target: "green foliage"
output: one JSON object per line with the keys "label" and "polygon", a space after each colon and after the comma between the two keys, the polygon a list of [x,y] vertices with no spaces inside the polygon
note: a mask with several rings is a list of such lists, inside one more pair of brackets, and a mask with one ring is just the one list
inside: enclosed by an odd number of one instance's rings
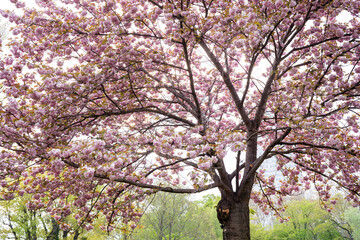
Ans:
{"label": "green foliage", "polygon": [[[85,231],[81,228],[79,226],[77,222],[73,217],[69,216],[62,220],[64,222],[70,226],[69,231],[64,231],[60,229],[60,223],[53,218],[52,218],[50,214],[44,210],[30,210],[26,207],[26,203],[31,199],[26,195],[21,198],[16,198],[10,201],[0,201],[0,209],[2,216],[0,219],[0,239],[25,239],[29,240],[38,239],[56,240],[63,239],[63,240],[70,239],[84,240],[97,239],[107,239],[107,233],[100,229],[100,224],[105,221],[103,216],[100,216],[96,221],[94,225],[94,229],[90,231]],[[113,234],[121,235],[116,230]]]}
{"label": "green foliage", "polygon": [[223,233],[218,220],[217,217],[216,209],[217,205],[221,198],[212,194],[210,194],[202,197],[204,198],[200,201],[198,201],[201,211],[206,213],[206,216],[210,215],[209,216],[210,222],[211,220],[211,224],[210,226],[214,229],[216,237],[216,239],[222,239]]}
{"label": "green foliage", "polygon": [[352,231],[353,236],[352,236],[354,240],[360,240],[360,209],[358,208],[349,208],[345,210],[344,214],[345,222],[346,220],[349,224],[353,232]]}
{"label": "green foliage", "polygon": [[0,235],[1,239],[5,239],[11,236],[16,239],[18,238],[23,239],[34,239],[46,236],[45,230],[48,229],[46,222],[42,213],[34,210],[30,210],[26,208],[25,204],[28,199],[26,197],[20,198],[9,201],[5,201],[1,202],[2,220],[2,226],[0,231]]}
{"label": "green foliage", "polygon": [[251,228],[250,231],[252,240],[257,240],[270,239],[268,238],[271,232],[262,227],[261,224],[251,224]]}
{"label": "green foliage", "polygon": [[222,239],[222,231],[216,216],[216,212],[215,207],[220,198],[213,195],[207,195],[200,201],[190,201],[188,196],[165,193],[157,193],[147,211],[140,222],[141,227],[136,229],[130,237],[134,240],[149,239],[147,240],[170,239],[186,240],[195,239],[201,240],[212,239]]}
{"label": "green foliage", "polygon": [[[59,229],[59,224],[46,211],[29,211],[25,205],[28,200],[27,196],[9,201],[0,202],[2,215],[0,233],[0,239],[16,238],[21,239],[69,239],[87,240],[96,239],[119,240],[155,240],[164,239],[185,240],[195,239],[200,240],[222,240],[222,231],[216,215],[216,206],[221,197],[213,195],[206,195],[201,200],[191,201],[188,195],[180,195],[165,193],[157,193],[152,200],[146,203],[147,210],[134,232],[129,226],[125,229],[122,225],[110,233],[105,232],[99,227],[104,221],[104,217],[100,216],[95,222],[93,231],[84,231],[78,227],[77,221],[70,216],[64,220],[72,227],[68,233]],[[352,207],[338,195],[337,204],[333,206],[331,212],[324,210],[317,201],[302,200],[290,201],[282,217],[290,217],[288,222],[275,224],[272,229],[265,229],[256,219],[256,211],[251,208],[251,213],[254,224],[251,224],[251,234],[252,240],[273,240],[280,239],[289,240],[300,239],[332,240],[349,239],[360,240],[360,209]],[[51,231],[56,233],[51,237]]]}
{"label": "green foliage", "polygon": [[274,240],[278,239],[287,240],[306,240],[310,239],[321,240],[329,240],[352,239],[359,240],[358,226],[360,226],[360,213],[359,209],[350,207],[342,200],[335,205],[332,212],[327,211],[321,207],[318,201],[304,200],[291,201],[287,202],[288,206],[283,215],[283,217],[288,217],[289,221],[281,224],[279,223],[274,225],[273,229],[266,229],[259,224],[251,224],[251,235],[253,240]]}

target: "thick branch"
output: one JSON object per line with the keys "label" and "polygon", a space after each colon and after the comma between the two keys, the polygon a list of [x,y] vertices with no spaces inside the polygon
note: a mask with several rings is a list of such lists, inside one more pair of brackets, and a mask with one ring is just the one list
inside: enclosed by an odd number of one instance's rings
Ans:
{"label": "thick branch", "polygon": [[275,62],[271,73],[267,81],[263,91],[261,97],[255,116],[254,121],[256,129],[259,127],[264,115],[268,98],[271,90],[271,86],[277,74],[276,71],[276,69],[280,62],[276,60],[275,61]]}
{"label": "thick branch", "polygon": [[182,43],[184,52],[185,59],[187,67],[187,70],[189,74],[190,85],[193,98],[195,102],[196,108],[196,116],[199,124],[202,124],[201,110],[200,105],[195,89],[193,74],[192,72],[190,59],[187,48],[187,45],[184,39],[182,39]]}
{"label": "thick branch", "polygon": [[234,86],[231,81],[229,74],[225,70],[219,61],[216,57],[211,51],[206,44],[203,39],[200,39],[199,42],[200,45],[217,69],[221,74],[224,81],[231,95],[237,109],[243,121],[248,128],[252,127],[251,126],[251,121],[248,116],[242,103]]}
{"label": "thick branch", "polygon": [[[145,188],[157,190],[165,192],[178,193],[195,193],[200,192],[217,187],[219,186],[215,183],[207,185],[201,188],[193,189],[183,189],[168,187],[163,187],[159,185],[157,185],[142,183],[136,181],[132,181],[125,179],[115,179],[114,181],[128,184],[142,188]],[[97,174],[95,172],[94,177],[98,178],[105,179],[109,180],[109,177],[105,175]]]}
{"label": "thick branch", "polygon": [[[194,189],[184,189],[169,187],[164,187],[160,185],[156,185],[143,183],[136,181],[132,181],[125,179],[118,178],[113,180],[113,181],[121,183],[125,183],[134,186],[142,188],[152,189],[165,192],[178,193],[195,193],[204,191],[210,189],[215,188],[220,186],[216,183],[210,184],[200,188]],[[68,161],[63,159],[62,161],[68,165],[75,168],[79,168],[81,167],[79,164]],[[99,174],[95,173],[94,176],[96,178],[108,180],[110,180],[110,179],[107,175],[103,174]]]}
{"label": "thick branch", "polygon": [[193,127],[197,125],[190,121],[172,114],[159,109],[156,107],[145,107],[143,108],[135,108],[126,110],[116,111],[104,111],[103,113],[99,114],[85,114],[81,117],[88,118],[96,118],[100,117],[109,116],[123,115],[127,114],[143,112],[144,113],[154,113],[162,115],[177,121],[182,122],[189,126]]}
{"label": "thick branch", "polygon": [[243,169],[244,169],[245,165],[245,163],[241,163],[243,164],[239,165],[238,170],[234,170],[229,176],[230,181],[231,180],[236,176],[237,176],[238,173]]}

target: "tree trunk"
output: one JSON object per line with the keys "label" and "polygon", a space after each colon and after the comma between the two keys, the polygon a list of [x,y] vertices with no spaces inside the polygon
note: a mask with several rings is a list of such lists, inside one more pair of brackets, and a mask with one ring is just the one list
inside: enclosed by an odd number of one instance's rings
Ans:
{"label": "tree trunk", "polygon": [[[244,171],[243,177],[240,184],[237,182],[235,191],[228,190],[233,186],[228,183],[228,189],[220,189],[221,195],[221,199],[217,206],[217,216],[223,230],[223,240],[250,240],[250,222],[249,203],[254,182],[256,169],[252,169],[253,165],[257,158],[257,128],[249,130],[247,134],[248,138],[247,143]],[[239,167],[236,174],[237,176],[239,173]]]}
{"label": "tree trunk", "polygon": [[221,224],[223,231],[223,240],[250,240],[250,227],[249,210],[249,206],[248,202],[239,201],[241,202],[230,201],[222,199],[217,206],[217,210],[218,218]]}
{"label": "tree trunk", "polygon": [[[77,229],[76,228],[73,240],[77,240],[80,234],[79,230]],[[126,236],[126,235],[125,234],[125,236]]]}
{"label": "tree trunk", "polygon": [[63,240],[67,240],[67,238],[69,231],[63,231]]}
{"label": "tree trunk", "polygon": [[53,218],[51,218],[52,226],[52,230],[49,235],[48,235],[46,239],[49,240],[59,240],[59,236],[60,228],[59,223]]}

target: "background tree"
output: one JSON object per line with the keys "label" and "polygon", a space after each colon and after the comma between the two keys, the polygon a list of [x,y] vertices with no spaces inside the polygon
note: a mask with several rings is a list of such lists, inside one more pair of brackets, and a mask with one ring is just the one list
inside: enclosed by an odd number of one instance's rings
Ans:
{"label": "background tree", "polygon": [[49,216],[46,218],[44,218],[44,211],[30,210],[26,207],[26,202],[30,198],[23,196],[25,197],[14,199],[10,201],[2,201],[1,204],[2,213],[3,213],[1,229],[2,234],[1,239],[8,239],[11,235],[11,239],[27,239],[32,240],[39,239],[45,239],[51,229],[51,224],[49,224]]}
{"label": "background tree", "polygon": [[213,238],[216,239],[222,239],[222,230],[220,226],[219,222],[217,218],[216,207],[219,201],[220,201],[220,197],[212,194],[208,194],[210,195],[205,195],[202,200],[198,201],[197,204],[200,204],[201,208],[200,208],[202,213],[203,211],[204,216],[210,220],[209,227],[209,228],[214,229],[216,237]]}
{"label": "background tree", "polygon": [[345,210],[344,217],[345,221],[349,224],[351,229],[351,233],[350,235],[352,239],[356,240],[360,240],[360,231],[358,225],[359,227],[360,221],[360,209],[358,208],[349,208]]}
{"label": "background tree", "polygon": [[318,201],[301,200],[299,201],[294,201],[290,202],[284,214],[289,217],[289,221],[285,224],[281,225],[277,225],[277,227],[272,236],[277,236],[277,231],[287,229],[288,234],[287,239],[340,239],[341,237],[340,233],[337,230],[336,224],[330,220],[330,216],[327,211],[321,208]]}
{"label": "background tree", "polygon": [[[360,79],[359,0],[265,0],[202,0],[177,1],[151,0],[94,1],[88,0],[38,0],[36,8],[26,8],[24,2],[13,0],[16,7],[23,10],[23,15],[1,10],[2,15],[15,25],[8,46],[10,52],[0,64],[1,91],[0,124],[0,170],[2,198],[11,199],[22,189],[35,197],[29,209],[45,208],[55,217],[72,215],[89,231],[100,211],[107,218],[107,230],[120,218],[125,222],[138,221],[140,214],[133,205],[155,191],[179,193],[193,193],[215,188],[222,194],[217,209],[225,239],[250,239],[249,202],[251,197],[263,208],[274,208],[280,204],[274,197],[292,194],[313,184],[325,202],[330,196],[330,180],[348,191],[348,199],[359,205],[359,91]],[[267,158],[275,161],[284,178],[280,185],[275,185],[275,177],[258,170]],[[69,196],[76,196],[72,203],[76,208],[70,208]]]}
{"label": "background tree", "polygon": [[64,240],[69,239],[75,240],[98,239],[102,239],[107,238],[107,232],[100,229],[100,223],[106,219],[99,217],[94,223],[94,229],[88,232],[80,228],[76,220],[70,217],[61,220],[70,226],[69,230],[64,231],[60,229],[60,222],[52,217],[52,216],[43,209],[29,210],[26,205],[32,197],[26,195],[16,198],[12,200],[0,202],[0,209],[2,213],[0,228],[0,239],[24,239],[31,240],[36,239],[57,240],[61,239]]}
{"label": "background tree", "polygon": [[[131,234],[131,239],[141,240],[142,239],[156,240],[169,239],[177,240],[196,239],[222,239],[222,235],[216,234],[220,228],[219,223],[214,222],[215,219],[217,221],[215,208],[217,204],[213,204],[214,198],[209,196],[204,200],[207,205],[189,200],[187,195],[177,195],[166,193],[157,193],[151,202],[149,207],[139,223],[140,228]],[[208,205],[212,204],[211,207]]]}
{"label": "background tree", "polygon": [[266,240],[267,239],[321,239],[358,239],[355,233],[358,228],[354,226],[357,224],[357,218],[348,218],[349,215],[355,216],[359,212],[359,208],[354,208],[347,203],[341,195],[337,195],[336,198],[337,204],[333,205],[335,200],[334,199],[326,203],[328,207],[332,211],[327,211],[322,204],[316,200],[308,200],[303,198],[297,199],[292,198],[286,201],[287,209],[280,214],[288,221],[281,223],[275,221],[273,225],[269,225],[264,226],[256,222],[251,227],[251,233],[252,239]]}
{"label": "background tree", "polygon": [[341,194],[336,194],[331,200],[325,203],[325,206],[330,208],[331,211],[328,213],[330,221],[332,221],[336,226],[338,230],[344,238],[345,239],[354,239],[354,232],[355,232],[357,228],[354,224],[356,224],[356,219],[349,219],[348,216],[350,214],[355,214],[355,216],[358,211],[359,213],[359,208],[355,207],[355,208],[351,206],[348,201],[347,202]]}

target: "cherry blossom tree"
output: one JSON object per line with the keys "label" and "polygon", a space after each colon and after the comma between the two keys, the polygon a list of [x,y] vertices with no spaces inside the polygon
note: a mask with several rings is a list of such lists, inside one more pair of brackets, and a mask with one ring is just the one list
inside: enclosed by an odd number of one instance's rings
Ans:
{"label": "cherry blossom tree", "polygon": [[[28,7],[21,1],[11,0],[23,13],[0,11],[14,26],[11,39],[5,47],[9,52],[1,62],[0,170],[2,198],[7,199],[26,193],[34,195],[28,205],[30,209],[46,208],[58,221],[72,213],[85,229],[92,229],[92,220],[102,211],[108,222],[105,227],[110,230],[118,219],[130,224],[141,216],[134,203],[157,191],[177,193],[194,193],[216,188],[221,192],[221,200],[217,208],[225,239],[249,239],[249,202],[251,198],[266,211],[270,208],[277,211],[283,197],[314,186],[323,200],[330,200],[330,189],[339,186],[347,191],[347,199],[359,206],[359,151],[360,29],[358,0],[174,0],[38,0],[35,8]],[[285,178],[279,183],[260,166],[268,159],[274,159],[277,169]],[[77,209],[72,212],[71,204]]]}

